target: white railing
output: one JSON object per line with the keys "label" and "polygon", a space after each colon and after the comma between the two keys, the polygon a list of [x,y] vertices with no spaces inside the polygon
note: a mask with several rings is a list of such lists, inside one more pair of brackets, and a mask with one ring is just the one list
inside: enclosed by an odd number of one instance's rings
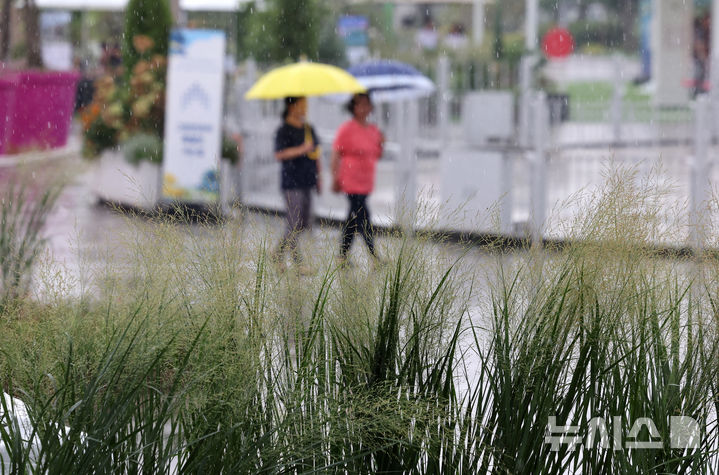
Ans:
{"label": "white railing", "polygon": [[[663,196],[666,210],[677,210],[676,203],[686,203],[696,229],[701,223],[697,221],[698,211],[705,208],[713,183],[719,183],[719,175],[710,165],[718,151],[711,147],[709,103],[701,99],[688,115],[685,111],[664,111],[662,120],[651,119],[652,110],[615,109],[614,118],[622,121],[619,127],[609,122],[591,124],[565,123],[549,127],[549,108],[545,97],[539,94],[530,102],[532,139],[526,146],[506,145],[492,148],[505,156],[508,174],[503,195],[511,207],[507,214],[512,222],[501,226],[503,234],[558,238],[567,237],[556,233],[547,233],[543,224],[549,215],[555,220],[568,220],[580,212],[579,201],[570,199],[581,193],[591,195],[603,184],[607,172],[614,166],[633,170],[641,177],[654,176],[656,181],[669,185],[670,192]],[[442,120],[441,106],[435,97],[418,103],[379,105],[374,116],[388,139],[384,159],[379,165],[376,187],[370,200],[375,222],[384,225],[400,225],[400,209],[409,206],[416,210],[416,203],[439,205],[451,190],[442,189],[443,170],[452,166],[452,152],[446,152],[447,146],[472,154],[474,149],[448,137],[458,137],[458,127]],[[273,137],[280,120],[282,105],[279,101],[240,103],[244,139],[243,174],[243,200],[250,205],[280,210],[284,207],[279,190],[279,166],[273,157]],[[318,215],[342,220],[346,205],[342,196],[329,193],[329,154],[336,127],[349,117],[340,103],[314,98],[310,103],[310,119],[316,128],[323,144],[324,179],[326,191],[317,201]],[[688,235],[671,245],[684,245],[690,242],[697,246],[703,243],[700,234]],[[483,174],[483,164],[478,162],[474,174]],[[429,225],[427,220],[412,223],[416,228]],[[675,220],[677,216],[666,216],[667,222]]]}

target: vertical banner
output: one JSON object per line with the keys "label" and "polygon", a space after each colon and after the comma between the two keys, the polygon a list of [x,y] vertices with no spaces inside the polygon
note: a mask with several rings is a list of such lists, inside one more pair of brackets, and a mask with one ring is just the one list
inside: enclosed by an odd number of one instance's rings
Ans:
{"label": "vertical banner", "polygon": [[223,106],[223,90],[225,50],[225,34],[219,30],[174,29],[171,34],[168,66],[163,167],[163,198],[201,204],[219,200],[219,180],[218,173],[221,137],[221,125]]}
{"label": "vertical banner", "polygon": [[369,59],[369,39],[368,35],[369,25],[368,17],[356,15],[346,15],[339,18],[337,24],[337,30],[345,45],[347,58],[352,65]]}

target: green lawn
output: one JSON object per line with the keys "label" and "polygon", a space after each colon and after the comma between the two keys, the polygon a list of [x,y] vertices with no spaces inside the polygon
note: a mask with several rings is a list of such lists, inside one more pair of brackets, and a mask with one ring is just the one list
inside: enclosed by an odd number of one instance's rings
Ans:
{"label": "green lawn", "polygon": [[[611,82],[601,81],[588,81],[569,84],[564,92],[570,96],[570,120],[580,122],[603,122],[609,120],[614,87]],[[622,115],[623,121],[636,122],[682,122],[691,120],[691,108],[653,109],[650,96],[643,92],[641,88],[633,84],[626,85],[623,100]]]}

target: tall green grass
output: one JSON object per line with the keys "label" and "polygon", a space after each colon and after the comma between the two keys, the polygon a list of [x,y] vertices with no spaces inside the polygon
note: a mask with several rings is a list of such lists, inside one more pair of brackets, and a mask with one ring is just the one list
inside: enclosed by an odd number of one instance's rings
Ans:
{"label": "tall green grass", "polygon": [[29,288],[32,269],[37,258],[44,248],[45,241],[41,233],[47,219],[63,187],[60,183],[47,183],[39,190],[28,186],[25,181],[10,178],[8,183],[3,184],[3,190],[0,194],[0,307],[7,305],[27,292]]}
{"label": "tall green grass", "polygon": [[[336,268],[330,251],[313,256],[316,275],[308,278],[274,268],[267,257],[266,227],[251,228],[250,220],[213,225],[185,224],[181,218],[129,219],[120,256],[89,272],[83,299],[60,294],[40,302],[26,298],[2,311],[0,338],[0,376],[4,390],[28,403],[39,450],[25,443],[4,407],[0,439],[10,450],[9,465],[19,472],[44,473],[647,473],[715,473],[717,469],[717,304],[717,263],[699,258],[666,258],[651,246],[661,235],[659,200],[632,174],[618,173],[594,196],[585,214],[573,224],[574,240],[560,248],[480,252],[423,240],[422,236],[385,238],[381,243],[392,264],[380,269]],[[557,451],[547,441],[549,422],[579,426],[582,442],[593,417],[605,418],[611,443],[616,420],[622,450],[560,444]],[[672,415],[696,418],[703,430],[698,447],[684,450],[669,447]],[[627,449],[629,427],[639,418],[651,418],[664,442],[658,449]]]}

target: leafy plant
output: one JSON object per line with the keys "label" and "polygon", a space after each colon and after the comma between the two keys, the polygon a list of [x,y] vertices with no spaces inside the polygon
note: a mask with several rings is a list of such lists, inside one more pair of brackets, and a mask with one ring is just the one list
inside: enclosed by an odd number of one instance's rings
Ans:
{"label": "leafy plant", "polygon": [[[164,56],[154,53],[154,42],[147,36],[139,36],[135,38],[134,47],[143,54],[133,67],[127,85],[118,84],[119,78],[106,76],[96,81],[96,91],[92,102],[80,113],[84,129],[84,152],[86,156],[93,157],[98,155],[103,151],[125,142],[135,135],[142,135],[140,142],[147,143],[146,135],[152,135],[161,140],[164,133],[164,123],[166,60]],[[151,154],[145,157],[140,154],[130,154],[125,157],[142,158],[157,159],[157,154]],[[157,146],[153,145],[149,150],[156,150]]]}
{"label": "leafy plant", "polygon": [[[134,71],[135,65],[141,61],[151,59],[148,55],[150,49],[155,54],[166,57],[168,52],[170,30],[172,26],[172,14],[167,0],[130,0],[125,9],[125,29],[123,37],[123,63],[127,80],[130,81],[130,74]],[[150,48],[144,47],[142,43],[151,43]]]}
{"label": "leafy plant", "polygon": [[233,165],[237,164],[239,160],[239,156],[238,145],[236,141],[231,138],[227,136],[223,136],[222,140],[221,157],[230,161]]}
{"label": "leafy plant", "polygon": [[163,141],[158,136],[144,133],[140,133],[130,137],[122,143],[123,155],[127,161],[135,165],[139,164],[141,160],[146,160],[152,163],[161,163],[163,155]]}
{"label": "leafy plant", "polygon": [[33,265],[44,247],[45,239],[41,234],[47,219],[55,204],[62,188],[59,184],[51,185],[42,191],[32,190],[22,182],[11,181],[5,185],[5,189],[0,198],[0,311],[8,304],[21,297],[28,291]]}
{"label": "leafy plant", "polygon": [[[423,241],[423,236],[382,238],[392,264],[376,270],[336,268],[327,254],[312,256],[322,272],[310,278],[276,270],[267,259],[265,236],[277,223],[251,220],[214,226],[187,223],[181,215],[129,221],[112,235],[126,244],[120,259],[93,273],[83,298],[61,291],[38,302],[28,298],[0,309],[0,384],[27,403],[41,450],[34,453],[11,420],[0,418],[0,443],[10,448],[10,462],[17,471],[92,473],[506,473],[716,473],[719,341],[717,327],[719,268],[713,259],[665,257],[649,245],[660,236],[655,183],[644,189],[633,174],[609,175],[606,187],[593,193],[585,213],[571,225],[573,240],[560,248],[477,252],[467,261],[462,248]],[[624,446],[630,425],[644,416],[652,420],[664,445],[635,451]],[[697,420],[703,429],[697,445],[681,449],[670,446],[672,416],[686,416]],[[586,430],[597,415],[609,422],[607,444],[619,433],[623,450],[588,444]],[[583,446],[551,445],[552,417],[558,426],[580,426]]]}

